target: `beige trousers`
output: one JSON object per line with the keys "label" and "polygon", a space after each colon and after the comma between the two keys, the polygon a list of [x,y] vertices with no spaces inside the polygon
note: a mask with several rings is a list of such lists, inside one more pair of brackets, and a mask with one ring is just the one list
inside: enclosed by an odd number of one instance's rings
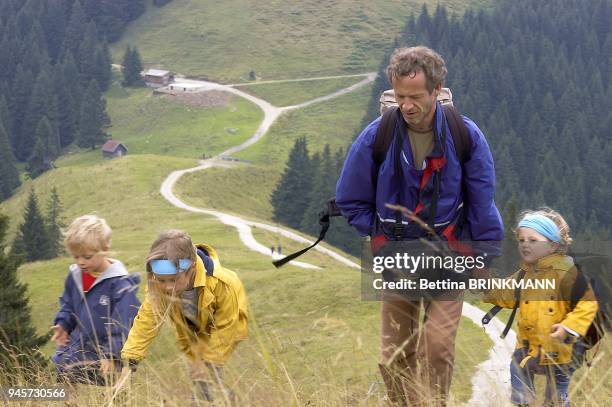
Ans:
{"label": "beige trousers", "polygon": [[[451,301],[439,300],[421,300],[411,301],[398,296],[385,295],[382,300],[382,357],[380,368],[391,402],[401,405],[418,406],[444,406],[448,395],[453,371],[455,351],[455,338],[463,306],[462,296]],[[424,309],[424,319],[420,319],[421,309]]]}

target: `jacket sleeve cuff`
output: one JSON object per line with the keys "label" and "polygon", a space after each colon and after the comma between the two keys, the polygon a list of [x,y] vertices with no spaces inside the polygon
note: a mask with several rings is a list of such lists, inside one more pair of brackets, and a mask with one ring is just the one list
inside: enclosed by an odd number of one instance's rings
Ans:
{"label": "jacket sleeve cuff", "polygon": [[54,320],[54,325],[59,325],[68,333],[69,333],[73,330],[72,329],[70,326],[64,319],[60,318],[56,318],[55,322]]}
{"label": "jacket sleeve cuff", "polygon": [[575,337],[579,337],[582,336],[575,331],[563,325],[561,325],[563,329],[569,333],[571,335]]}

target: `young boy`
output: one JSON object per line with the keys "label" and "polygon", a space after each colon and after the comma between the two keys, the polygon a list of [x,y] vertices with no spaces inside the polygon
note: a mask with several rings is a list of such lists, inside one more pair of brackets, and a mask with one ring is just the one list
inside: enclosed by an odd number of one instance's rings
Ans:
{"label": "young boy", "polygon": [[[121,353],[122,358],[129,360],[130,367],[135,370],[136,364],[145,357],[150,344],[158,333],[162,323],[168,318],[174,326],[179,347],[189,360],[191,376],[196,384],[196,398],[212,401],[213,397],[210,384],[215,383],[221,391],[227,403],[233,397],[232,392],[225,388],[221,378],[222,368],[233,352],[237,344],[248,336],[246,295],[242,284],[235,272],[223,267],[216,252],[212,247],[202,244],[195,246],[186,232],[171,230],[161,234],[153,244],[146,260],[148,291]],[[130,370],[126,369],[122,375],[127,380]]]}
{"label": "young boy", "polygon": [[85,215],[74,220],[66,232],[64,242],[65,246],[76,262],[69,267],[69,272],[65,282],[64,291],[60,299],[60,309],[54,320],[52,341],[56,343],[57,349],[52,359],[61,378],[69,382],[80,382],[104,385],[109,374],[119,368],[121,350],[141,302],[136,297],[140,279],[138,275],[130,275],[122,263],[107,256],[110,246],[111,230],[105,220],[93,215]]}

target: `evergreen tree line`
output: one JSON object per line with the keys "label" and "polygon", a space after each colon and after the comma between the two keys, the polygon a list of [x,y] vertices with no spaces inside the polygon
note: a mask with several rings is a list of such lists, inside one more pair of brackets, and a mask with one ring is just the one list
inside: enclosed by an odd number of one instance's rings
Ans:
{"label": "evergreen tree line", "polygon": [[[320,212],[324,210],[326,202],[334,197],[336,182],[344,161],[345,155],[343,148],[333,153],[327,143],[322,152],[309,155],[306,137],[300,137],[296,141],[290,152],[284,172],[271,197],[271,201],[273,208],[273,217],[276,222],[286,225],[314,236],[318,236],[320,228],[318,221]],[[359,240],[350,237],[355,235],[342,218],[333,218],[331,226],[326,236],[326,241],[349,252],[358,253],[359,247]]]}
{"label": "evergreen tree line", "polygon": [[[382,91],[391,88],[385,72],[391,52],[399,46],[427,45],[445,57],[449,73],[444,84],[452,89],[456,107],[479,125],[487,138],[495,161],[497,190],[495,198],[509,233],[519,209],[547,205],[559,210],[579,237],[609,236],[612,217],[608,204],[612,199],[612,189],[606,176],[612,167],[612,110],[609,106],[612,96],[611,76],[612,42],[612,7],[609,0],[498,0],[493,9],[487,12],[468,11],[462,18],[450,14],[440,5],[431,14],[425,5],[418,15],[409,18],[400,36],[389,47],[379,66],[379,75],[374,84],[368,108],[362,122],[362,129],[379,115],[379,98]],[[312,195],[313,171],[321,166],[314,155],[308,162],[305,141],[297,141],[291,153],[285,171],[272,197],[275,220],[316,236],[318,229],[314,212],[332,195],[344,158],[340,150],[332,160],[335,178],[328,180],[326,195]],[[349,231],[342,219],[336,219],[325,240],[354,254],[360,253],[357,234]]]}
{"label": "evergreen tree line", "polygon": [[76,141],[79,146],[89,148],[106,140],[105,128],[110,124],[102,94],[111,84],[111,59],[106,40],[93,19],[88,18],[84,8],[78,0],[62,0],[28,1],[8,0],[0,3],[0,122],[0,199],[6,199],[20,183],[15,162],[24,162],[32,178],[53,167],[53,161],[63,148]]}
{"label": "evergreen tree line", "polygon": [[444,7],[438,6],[432,14],[424,5],[419,15],[409,18],[400,38],[396,40],[381,63],[379,75],[373,89],[368,111],[363,120],[364,126],[378,115],[380,92],[391,87],[384,72],[391,51],[398,46],[427,45],[444,56],[449,71],[445,84],[452,89],[455,104],[460,111],[475,121],[487,138],[495,161],[497,186],[496,201],[506,219],[518,209],[547,205],[558,210],[564,215],[575,232],[584,236],[608,236],[612,222],[609,203],[612,199],[612,188],[605,174],[610,173],[612,162],[611,62],[612,58],[612,3],[608,0],[499,0],[490,12],[467,12],[461,19],[447,13]]}

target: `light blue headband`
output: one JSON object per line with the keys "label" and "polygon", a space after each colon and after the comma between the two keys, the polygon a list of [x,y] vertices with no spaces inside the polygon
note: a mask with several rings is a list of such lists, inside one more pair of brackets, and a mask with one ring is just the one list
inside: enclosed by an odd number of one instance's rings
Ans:
{"label": "light blue headband", "polygon": [[523,227],[530,228],[536,231],[546,237],[550,240],[557,243],[561,242],[560,232],[558,226],[549,218],[543,215],[539,214],[528,214],[519,222],[518,227]]}
{"label": "light blue headband", "polygon": [[179,267],[177,268],[174,262],[170,260],[166,259],[156,259],[149,262],[152,272],[156,274],[163,275],[174,275],[180,272],[184,272],[188,270],[193,263],[190,259],[179,259],[178,262]]}

